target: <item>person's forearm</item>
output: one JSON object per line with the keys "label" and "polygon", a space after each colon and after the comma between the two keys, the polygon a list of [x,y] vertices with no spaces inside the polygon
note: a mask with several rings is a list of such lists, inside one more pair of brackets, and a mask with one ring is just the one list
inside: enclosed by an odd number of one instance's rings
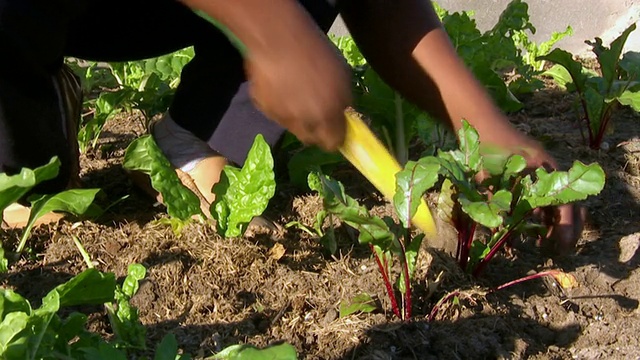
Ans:
{"label": "person's forearm", "polygon": [[485,90],[477,81],[456,54],[429,1],[415,0],[394,1],[358,0],[346,0],[341,3],[343,16],[350,31],[367,60],[383,79],[408,99],[456,129],[461,126],[461,119],[465,118],[477,128],[484,141],[504,145],[506,139],[497,137],[505,131],[513,131],[506,119],[495,106]]}
{"label": "person's forearm", "polygon": [[315,42],[323,35],[317,28],[313,20],[301,6],[294,0],[235,0],[231,1],[225,0],[179,0],[194,10],[200,10],[219,22],[226,27],[244,44],[248,51],[247,56],[263,58],[280,54],[288,54],[295,50],[301,41],[306,42]]}

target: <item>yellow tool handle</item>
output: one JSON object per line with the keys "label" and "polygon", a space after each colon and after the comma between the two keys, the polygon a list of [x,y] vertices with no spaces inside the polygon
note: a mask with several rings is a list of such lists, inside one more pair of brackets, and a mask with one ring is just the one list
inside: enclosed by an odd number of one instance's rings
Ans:
{"label": "yellow tool handle", "polygon": [[[388,201],[392,201],[396,190],[396,173],[402,170],[401,166],[361,119],[359,115],[351,110],[346,110],[345,114],[346,120],[346,134],[345,141],[340,150],[344,157],[378,189]],[[425,233],[428,238],[436,235],[436,226],[426,202],[422,199],[412,223]]]}

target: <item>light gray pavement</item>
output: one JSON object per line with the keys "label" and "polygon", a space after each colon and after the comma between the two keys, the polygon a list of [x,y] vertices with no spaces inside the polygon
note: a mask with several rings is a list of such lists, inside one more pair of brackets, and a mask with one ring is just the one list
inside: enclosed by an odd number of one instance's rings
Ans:
{"label": "light gray pavement", "polygon": [[[562,40],[557,46],[574,53],[586,56],[590,55],[590,47],[583,42],[592,39],[597,36],[601,37],[606,45],[618,36],[629,25],[640,20],[640,0],[528,0],[530,20],[537,29],[537,33],[532,38],[537,42],[547,40],[553,31],[564,31],[567,25],[573,26],[574,34]],[[474,10],[475,14],[474,18],[481,30],[486,30],[493,26],[510,0],[439,0],[439,5],[450,11]],[[640,28],[632,32],[627,43],[626,50],[640,51]],[[332,28],[331,32],[338,35],[343,35],[348,33],[342,21],[338,19]]]}

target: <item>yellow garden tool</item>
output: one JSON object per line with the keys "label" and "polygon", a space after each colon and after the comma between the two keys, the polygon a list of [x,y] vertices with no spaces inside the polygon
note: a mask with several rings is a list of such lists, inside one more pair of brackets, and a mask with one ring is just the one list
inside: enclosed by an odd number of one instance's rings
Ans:
{"label": "yellow garden tool", "polygon": [[[346,137],[340,151],[347,160],[361,173],[384,195],[387,200],[392,201],[396,190],[396,180],[395,175],[401,170],[401,166],[371,131],[356,112],[351,110],[345,110],[346,122]],[[422,199],[412,222],[430,238],[436,235],[436,226],[430,211],[425,201]]]}
{"label": "yellow garden tool", "polygon": [[[379,140],[375,136],[354,110],[345,110],[346,122],[346,134],[345,141],[340,150],[344,157],[382,193],[388,201],[393,201],[396,188],[395,174],[402,170],[400,165]],[[423,198],[412,221],[428,238],[436,235],[436,224],[426,203]],[[207,20],[223,32],[243,56],[247,55],[247,50],[245,46],[235,35],[219,22],[200,11],[196,11],[197,14]]]}

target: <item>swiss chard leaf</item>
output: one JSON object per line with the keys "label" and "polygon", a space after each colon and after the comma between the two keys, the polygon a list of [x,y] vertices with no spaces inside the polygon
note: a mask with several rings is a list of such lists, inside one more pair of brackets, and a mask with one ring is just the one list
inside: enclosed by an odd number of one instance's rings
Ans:
{"label": "swiss chard leaf", "polygon": [[626,74],[625,78],[632,81],[637,79],[640,75],[640,52],[630,51],[625,53],[619,63],[620,68],[622,68]]}
{"label": "swiss chard leaf", "polygon": [[27,314],[31,314],[31,307],[28,301],[18,294],[12,290],[4,288],[0,288],[0,321],[4,319],[9,313],[16,312],[23,312]]}
{"label": "swiss chard leaf", "polygon": [[637,112],[640,112],[640,89],[636,90],[637,89],[630,89],[623,92],[617,99],[620,104],[625,105],[630,107]]}
{"label": "swiss chard leaf", "polygon": [[336,46],[341,52],[344,55],[345,59],[350,66],[353,67],[361,66],[366,64],[366,60],[360,51],[358,47],[352,37],[346,36],[336,37],[332,35],[331,39]]}
{"label": "swiss chard leaf", "polygon": [[478,132],[465,120],[463,120],[463,124],[461,128],[458,132],[458,137],[460,144],[459,151],[452,152],[453,155],[457,162],[467,168],[467,170],[476,174],[482,165],[482,159],[479,151],[480,145]]}
{"label": "swiss chard leaf", "polygon": [[21,253],[24,247],[33,227],[38,219],[51,212],[58,211],[70,213],[77,216],[85,214],[92,204],[96,195],[101,189],[71,189],[55,194],[45,195],[31,200],[31,209],[29,218],[26,226],[21,236],[20,242],[17,249],[17,253]]}
{"label": "swiss chard leaf", "polygon": [[284,343],[285,344],[275,345],[262,349],[258,349],[249,345],[234,345],[226,348],[212,357],[210,358],[213,360],[297,360],[297,353],[295,348],[291,345]]}
{"label": "swiss chard leaf", "polygon": [[349,303],[341,302],[339,309],[339,317],[342,318],[358,312],[369,313],[377,309],[377,306],[373,298],[368,293],[362,293],[354,297]]}
{"label": "swiss chard leaf", "polygon": [[220,180],[213,188],[216,198],[211,207],[211,213],[216,220],[219,233],[227,237],[235,237],[242,236],[246,230],[249,223],[254,217],[262,214],[275,193],[275,177],[273,169],[274,161],[269,146],[261,135],[257,135],[247,157],[244,166],[240,169],[230,166],[225,167]]}
{"label": "swiss chard leaf", "polygon": [[586,103],[587,118],[589,119],[589,126],[591,127],[591,131],[595,134],[597,134],[599,130],[605,110],[606,105],[604,97],[594,88],[588,87],[584,92],[584,96]]}
{"label": "swiss chard leaf", "polygon": [[23,168],[20,173],[10,176],[5,173],[0,173],[0,222],[2,219],[2,213],[6,207],[17,201],[25,195],[28,191],[41,182],[55,178],[58,174],[59,168],[61,163],[57,157],[53,157],[48,164],[32,170],[31,169]]}
{"label": "swiss chard leaf", "polygon": [[[9,266],[9,262],[5,255],[4,247],[3,249],[1,242],[0,245],[0,273],[4,273],[8,271]],[[0,220],[1,222],[1,218]]]}
{"label": "swiss chard leaf", "polygon": [[489,253],[491,249],[490,246],[479,240],[474,240],[471,245],[469,252],[469,258],[468,269],[470,269],[481,260],[485,258]]}
{"label": "swiss chard leaf", "polygon": [[[565,50],[559,49],[555,49],[546,55],[538,57],[537,60],[543,60],[550,61],[556,64],[558,64],[565,68],[571,77],[571,81],[576,87],[582,91],[584,91],[586,82],[588,78],[586,74],[583,72],[583,68],[581,63],[573,59],[573,55]],[[552,70],[555,69],[555,71],[546,72],[543,74],[551,76],[563,83],[567,85],[567,79],[565,74],[557,68],[553,66]]]}
{"label": "swiss chard leaf", "polygon": [[624,45],[631,32],[636,29],[636,24],[632,23],[619,37],[612,41],[609,48],[602,46],[602,39],[596,38],[595,42],[588,42],[593,48],[593,50],[597,57],[604,78],[607,84],[611,84],[618,79],[618,66]]}
{"label": "swiss chard leaf", "polygon": [[146,276],[146,270],[142,264],[131,264],[128,268],[128,273],[121,287],[116,285],[114,295],[117,306],[115,310],[111,304],[107,304],[107,310],[110,314],[110,318],[114,332],[119,341],[131,347],[144,349],[146,345],[145,344],[146,329],[139,321],[138,309],[131,305],[130,301],[137,291],[139,287],[139,282]]}
{"label": "swiss chard leaf", "polygon": [[396,191],[393,201],[397,214],[405,227],[409,229],[411,220],[414,217],[421,202],[421,198],[427,190],[434,186],[438,179],[440,164],[432,158],[425,158],[419,162],[410,161],[405,165],[404,169],[396,174]]}
{"label": "swiss chard leaf", "polygon": [[[413,238],[411,242],[405,249],[405,256],[410,280],[412,279],[415,273],[416,266],[420,248],[423,240],[425,236],[424,234],[419,234]],[[397,286],[401,293],[405,294],[407,289],[406,288],[405,277],[404,272],[401,271],[397,282]]]}
{"label": "swiss chard leaf", "polygon": [[59,294],[59,301],[61,307],[80,305],[96,305],[105,303],[113,300],[116,282],[114,273],[102,273],[95,269],[90,268],[77,275],[66,283],[58,286],[53,290]]}
{"label": "swiss chard leaf", "polygon": [[309,183],[311,188],[318,191],[323,200],[324,208],[326,212],[337,215],[343,221],[354,228],[359,231],[359,243],[370,243],[387,249],[393,239],[393,237],[388,226],[382,219],[370,215],[366,208],[358,204],[356,200],[347,195],[342,184],[325,175],[320,175],[315,173],[311,173]]}
{"label": "swiss chard leaf", "polygon": [[167,334],[162,340],[160,344],[158,344],[155,355],[154,360],[188,360],[192,358],[187,354],[178,354],[178,344],[176,339],[173,334]]}
{"label": "swiss chard leaf", "polygon": [[[43,300],[41,307],[33,311],[33,312],[29,319],[29,331],[26,335],[28,345],[27,358],[32,359],[41,358],[44,354],[41,348],[42,341],[46,333],[49,326],[60,307],[60,294],[54,290],[49,293]],[[41,355],[36,357],[37,354]]]}
{"label": "swiss chard leaf", "polygon": [[30,315],[23,312],[14,312],[7,314],[0,324],[0,354],[3,358],[10,359],[22,359],[26,358],[27,346],[28,346],[25,334],[28,330]]}
{"label": "swiss chard leaf", "polygon": [[145,278],[146,274],[146,269],[143,265],[139,264],[130,264],[128,268],[128,274],[123,283],[122,288],[123,293],[130,298],[138,291],[139,286],[139,282]]}
{"label": "swiss chard leaf", "polygon": [[599,165],[595,163],[588,165],[576,160],[568,171],[557,171],[549,173],[542,169],[536,169],[536,176],[537,179],[524,194],[522,198],[530,203],[533,208],[562,205],[581,200],[584,200],[587,196],[596,195],[603,189],[605,181],[605,174],[603,170]]}
{"label": "swiss chard leaf", "polygon": [[133,141],[127,148],[123,164],[124,169],[142,172],[150,176],[152,187],[162,195],[163,201],[167,207],[167,211],[170,216],[178,218],[185,221],[195,215],[201,215],[200,201],[197,195],[183,185],[175,171],[158,146],[151,135],[145,135]]}
{"label": "swiss chard leaf", "polygon": [[503,170],[502,175],[501,183],[503,188],[507,186],[509,182],[512,178],[520,175],[527,165],[526,161],[524,157],[520,155],[513,155],[508,158]]}
{"label": "swiss chard leaf", "polygon": [[503,224],[504,219],[502,215],[511,208],[512,195],[509,191],[502,189],[493,194],[490,200],[484,201],[471,201],[461,194],[458,199],[462,207],[462,210],[469,215],[472,219],[480,224],[489,228],[495,228]]}

